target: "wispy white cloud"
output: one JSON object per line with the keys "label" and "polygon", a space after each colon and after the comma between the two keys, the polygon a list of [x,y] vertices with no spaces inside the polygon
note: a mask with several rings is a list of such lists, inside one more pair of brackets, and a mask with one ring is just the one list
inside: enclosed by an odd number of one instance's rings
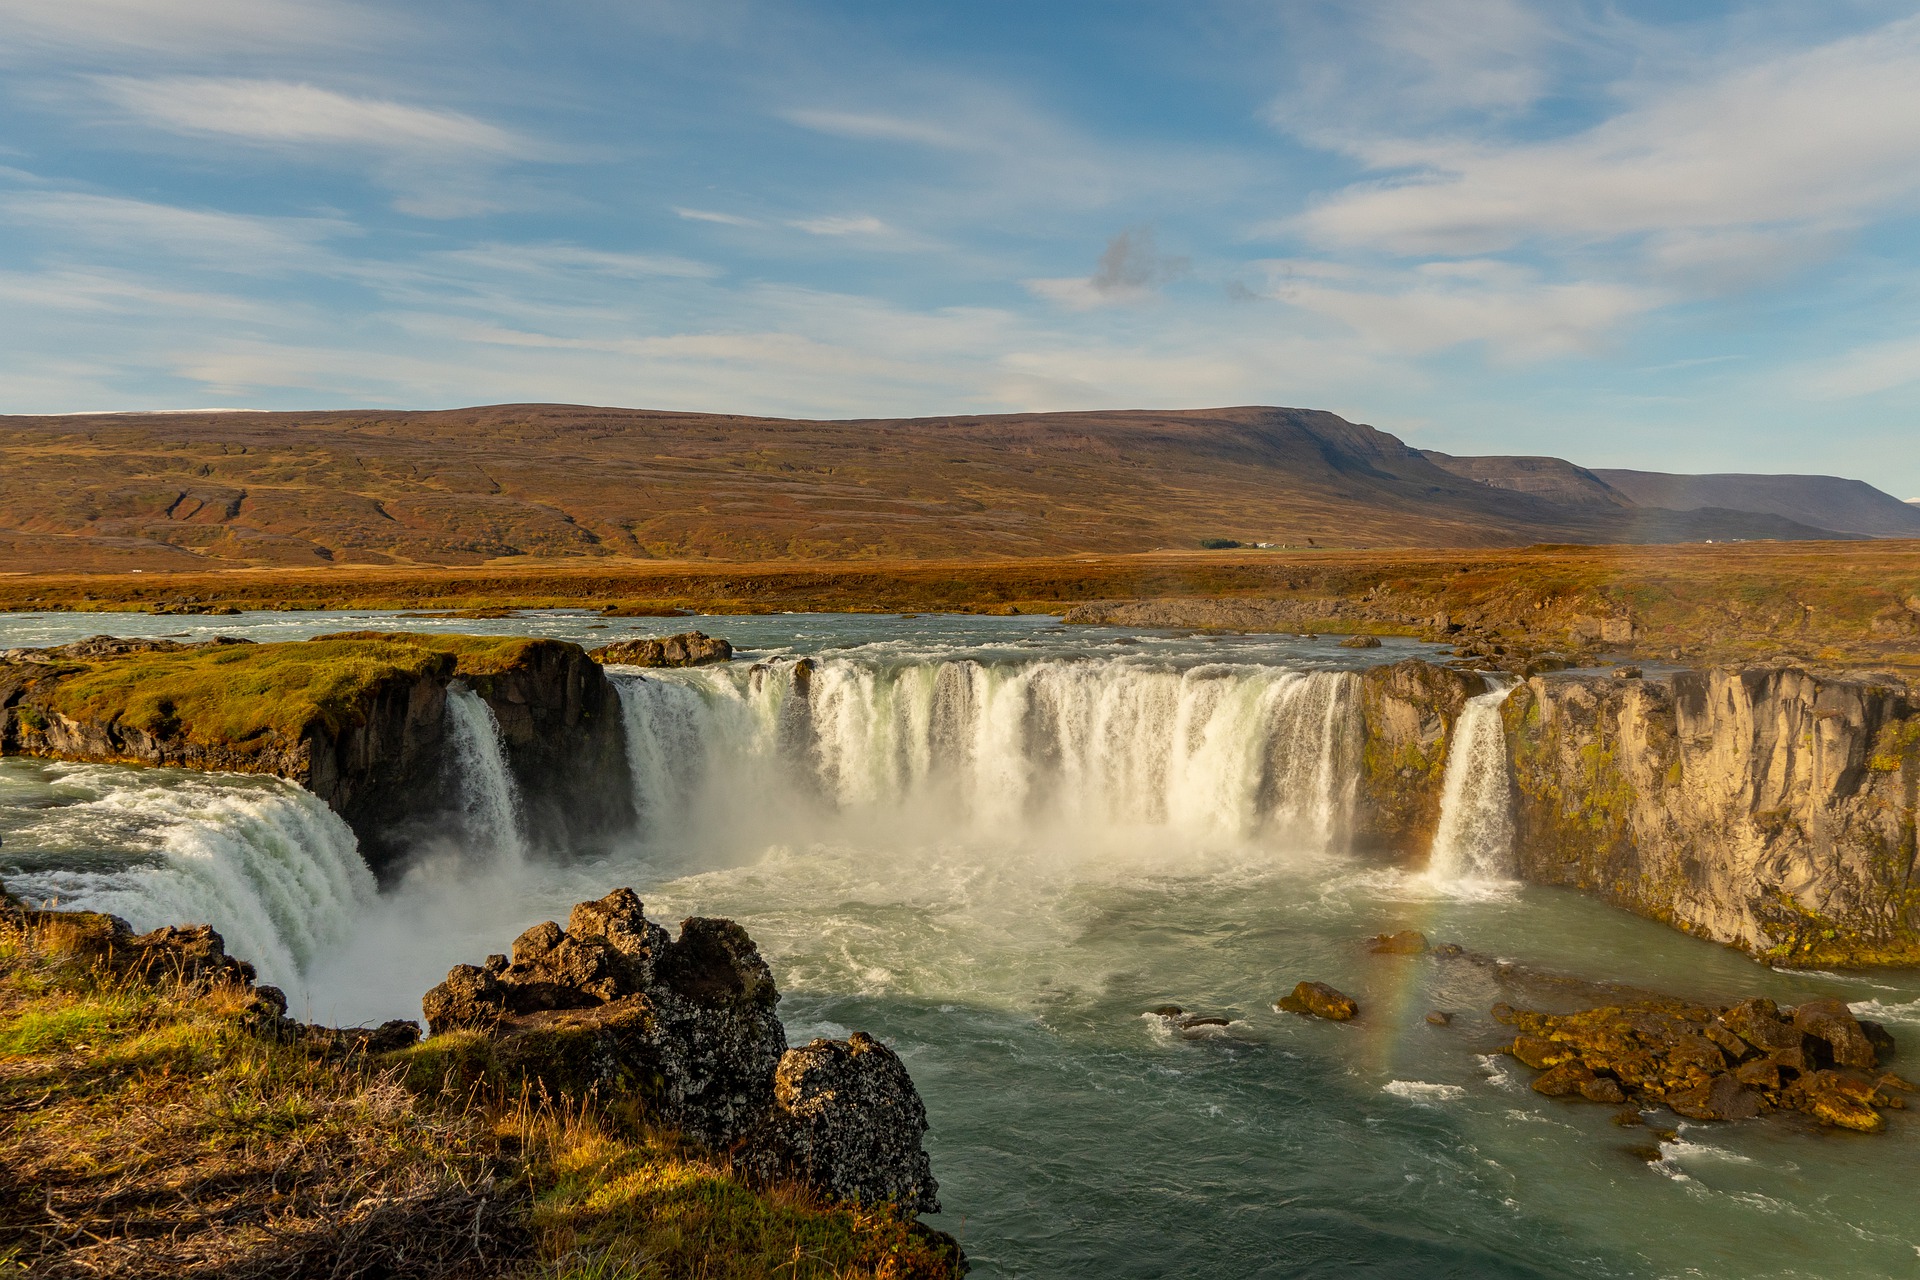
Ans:
{"label": "wispy white cloud", "polygon": [[33,190],[0,195],[0,214],[6,221],[54,234],[58,243],[71,247],[86,246],[95,253],[162,257],[228,272],[281,272],[310,267],[316,264],[316,247],[324,240],[356,234],[354,224],[338,218],[267,218],[188,208],[115,196],[52,190]]}
{"label": "wispy white cloud", "polygon": [[360,6],[325,0],[123,0],[0,0],[0,25],[8,34],[0,44],[0,63],[60,50],[119,54],[212,55],[291,49],[313,50],[367,43],[399,26],[391,17]]}
{"label": "wispy white cloud", "polygon": [[672,210],[680,219],[739,227],[756,227],[764,225],[756,219],[723,212],[676,206]]}
{"label": "wispy white cloud", "polygon": [[1891,340],[1863,345],[1834,357],[1804,365],[1791,379],[1801,393],[1815,399],[1847,399],[1867,396],[1920,383],[1920,335],[1908,335]]}
{"label": "wispy white cloud", "polygon": [[792,221],[789,225],[813,235],[830,237],[865,236],[883,236],[892,234],[892,229],[883,221],[871,215],[853,215],[827,216]]}
{"label": "wispy white cloud", "polygon": [[1533,239],[1592,241],[1744,227],[1849,225],[1920,192],[1920,18],[1716,75],[1704,83],[1659,87],[1598,125],[1563,139],[1525,143],[1376,136],[1349,142],[1352,152],[1375,169],[1409,171],[1409,175],[1348,187],[1289,223],[1316,243],[1332,247],[1366,247],[1406,254],[1478,254],[1509,249]]}
{"label": "wispy white cloud", "polygon": [[958,150],[981,150],[985,139],[963,133],[948,126],[929,121],[885,114],[813,109],[790,109],[780,113],[783,118],[795,124],[820,132],[849,138],[898,142]]}
{"label": "wispy white cloud", "polygon": [[442,159],[526,159],[540,156],[540,147],[514,132],[466,114],[375,98],[352,96],[305,83],[270,80],[193,77],[138,78],[115,76],[95,80],[103,95],[141,123],[177,133],[220,136],[272,147],[346,146]]}
{"label": "wispy white cloud", "polygon": [[437,256],[444,262],[466,268],[546,275],[586,275],[598,277],[672,277],[690,279],[711,279],[723,273],[716,266],[673,255],[611,252],[564,244],[526,244],[490,243],[464,249],[444,251]]}

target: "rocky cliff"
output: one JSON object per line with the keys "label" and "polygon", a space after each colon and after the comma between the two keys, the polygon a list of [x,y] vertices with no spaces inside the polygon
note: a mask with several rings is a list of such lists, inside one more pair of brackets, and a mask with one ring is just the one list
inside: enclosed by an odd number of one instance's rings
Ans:
{"label": "rocky cliff", "polygon": [[312,789],[353,827],[370,866],[384,872],[422,837],[458,837],[458,776],[449,754],[447,698],[458,681],[483,698],[498,725],[501,746],[522,794],[526,835],[537,845],[572,851],[591,849],[633,826],[618,695],[597,664],[579,646],[558,641],[358,632],[293,643],[257,645],[230,640],[197,645],[100,637],[52,649],[10,651],[0,657],[0,753],[276,775]]}
{"label": "rocky cliff", "polygon": [[1405,861],[1424,861],[1438,826],[1447,756],[1456,724],[1467,699],[1487,690],[1484,676],[1415,659],[1370,669],[1361,675],[1361,766],[1354,816],[1353,844],[1362,851],[1387,853]]}
{"label": "rocky cliff", "polygon": [[1517,845],[1523,877],[1535,882],[1576,886],[1639,913],[1767,958],[1825,965],[1920,964],[1920,885],[1916,884],[1915,812],[1920,776],[1920,706],[1895,684],[1833,678],[1793,668],[1757,667],[1679,673],[1664,679],[1545,676],[1520,685],[1503,707],[1515,782]]}

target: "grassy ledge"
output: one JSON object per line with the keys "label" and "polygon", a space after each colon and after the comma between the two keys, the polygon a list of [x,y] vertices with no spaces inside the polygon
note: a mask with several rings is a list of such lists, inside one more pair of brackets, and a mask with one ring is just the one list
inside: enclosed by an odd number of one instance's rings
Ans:
{"label": "grassy ledge", "polygon": [[100,723],[114,720],[155,737],[178,738],[204,745],[244,744],[270,734],[291,742],[315,724],[335,733],[356,720],[370,696],[386,683],[435,676],[482,677],[511,669],[540,641],[531,639],[360,632],[285,643],[222,645],[62,662],[46,706],[75,721]]}
{"label": "grassy ledge", "polygon": [[397,1054],[340,1053],[333,1038],[279,1040],[258,1035],[254,990],[244,983],[127,975],[97,953],[100,917],[9,911],[0,903],[0,1273],[56,1277],[526,1276],[570,1280],[685,1277],[932,1278],[958,1274],[952,1255],[932,1236],[882,1209],[828,1203],[798,1185],[749,1186],[720,1159],[650,1127],[642,1114],[589,1099],[533,1097],[490,1085],[482,1056],[436,1040]]}

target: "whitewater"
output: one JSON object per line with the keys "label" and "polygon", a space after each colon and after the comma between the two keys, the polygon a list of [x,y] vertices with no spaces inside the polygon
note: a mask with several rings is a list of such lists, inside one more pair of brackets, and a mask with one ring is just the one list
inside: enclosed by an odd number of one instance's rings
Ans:
{"label": "whitewater", "polygon": [[[1549,1102],[1489,1053],[1502,1036],[1485,1011],[1510,993],[1491,968],[1367,954],[1366,936],[1404,928],[1541,969],[1717,997],[1838,995],[1891,1008],[1920,1007],[1920,983],[1781,973],[1575,894],[1518,884],[1499,682],[1468,704],[1447,755],[1443,808],[1430,857],[1399,864],[1350,849],[1362,755],[1358,716],[1363,667],[1426,651],[1408,642],[1355,652],[1314,637],[1212,637],[1059,626],[1050,620],[812,616],[686,620],[737,645],[734,664],[672,673],[615,668],[637,828],[617,852],[589,859],[540,849],[484,701],[458,689],[448,701],[462,840],[436,843],[377,888],[343,823],[302,790],[270,780],[0,760],[0,877],[28,896],[116,911],[142,926],[206,919],[290,993],[298,1015],[346,1023],[414,1015],[426,986],[573,902],[630,883],[657,919],[724,914],[745,923],[774,967],[792,1040],[864,1029],[896,1045],[927,1101],[948,1229],[962,1235],[979,1275],[1882,1276],[1912,1269],[1920,1244],[1905,1195],[1920,1161],[1904,1129],[1870,1144],[1771,1127],[1691,1127],[1649,1164],[1603,1109]],[[187,628],[274,640],[370,626],[550,635],[597,644],[655,625],[558,612],[504,620],[444,622],[364,614],[249,615]],[[1273,1013],[1270,1001],[1303,977],[1329,981],[1360,1000],[1364,1017],[1344,1027]],[[98,619],[20,614],[0,621],[0,644],[54,643],[102,629]],[[1231,1019],[1225,1030],[1191,1039],[1140,1013],[1164,1002]],[[115,618],[115,631],[179,632],[182,618]],[[1892,1026],[1906,1049],[1920,1050],[1919,1021]]]}

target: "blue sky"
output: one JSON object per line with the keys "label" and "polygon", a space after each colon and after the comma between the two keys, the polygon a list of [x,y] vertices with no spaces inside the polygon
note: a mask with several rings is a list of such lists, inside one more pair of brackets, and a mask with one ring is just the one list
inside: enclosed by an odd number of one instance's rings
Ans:
{"label": "blue sky", "polygon": [[278,0],[0,0],[0,411],[454,405],[535,400],[818,416],[1262,403],[1322,407],[1449,452],[1555,453],[1590,465],[1844,473],[1920,497],[1920,8],[1910,4],[1528,4],[1520,0],[844,3],[648,0],[395,4]]}

